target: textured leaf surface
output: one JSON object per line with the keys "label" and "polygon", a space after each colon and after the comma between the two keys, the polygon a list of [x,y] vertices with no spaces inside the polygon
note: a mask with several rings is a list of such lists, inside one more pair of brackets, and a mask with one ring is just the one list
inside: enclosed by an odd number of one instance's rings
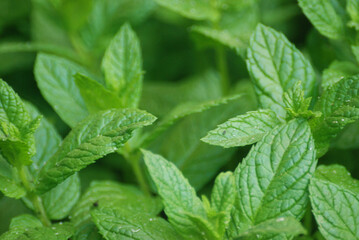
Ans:
{"label": "textured leaf surface", "polygon": [[108,90],[102,85],[96,81],[90,78],[80,74],[75,74],[75,82],[80,91],[81,95],[85,102],[86,106],[90,113],[95,113],[99,111],[114,108],[121,108],[122,104],[121,100],[117,95],[112,92]]}
{"label": "textured leaf surface", "polygon": [[0,175],[0,190],[5,196],[18,199],[26,195],[26,191],[25,190],[22,186],[11,179]]}
{"label": "textured leaf surface", "polygon": [[164,208],[165,212],[168,217],[171,224],[182,233],[195,234],[199,229],[194,228],[192,220],[187,217],[184,213],[187,212],[199,217],[206,219],[206,212],[201,201],[197,196],[195,191],[188,181],[177,168],[174,164],[168,161],[159,155],[154,154],[143,149],[144,159],[150,174],[157,188],[159,194],[163,200]]}
{"label": "textured leaf surface", "polygon": [[267,132],[271,130],[281,122],[277,117],[275,113],[271,110],[259,110],[249,112],[243,115],[240,115],[231,119],[220,125],[215,129],[209,132],[206,137],[202,138],[201,140],[207,143],[224,147],[232,147],[243,146],[247,145],[252,144],[260,140]]}
{"label": "textured leaf surface", "polygon": [[209,0],[155,0],[155,2],[162,6],[167,8],[180,14],[188,18],[190,18],[196,20],[216,20],[219,16],[218,10],[214,8]]}
{"label": "textured leaf surface", "polygon": [[306,234],[306,231],[299,221],[295,219],[297,218],[291,217],[279,217],[281,218],[273,219],[269,220],[261,223],[253,227],[242,233],[234,239],[240,240],[241,239],[245,239],[251,237],[256,237],[256,239],[263,237],[269,236],[275,234],[284,234],[282,233],[292,236],[296,236],[302,234]]}
{"label": "textured leaf surface", "polygon": [[319,230],[326,239],[330,240],[359,239],[359,181],[350,177],[350,173],[343,167],[338,165],[333,165],[329,166],[320,166],[317,170],[315,176],[312,180],[309,188],[311,203],[314,215],[319,226]]}
{"label": "textured leaf surface", "polygon": [[67,217],[71,210],[78,200],[80,196],[80,180],[78,174],[74,174],[48,192],[44,194],[42,198],[43,200],[44,207],[49,218],[55,220],[59,220]]}
{"label": "textured leaf surface", "polygon": [[111,89],[118,93],[122,101],[122,106],[125,107],[134,108],[138,106],[141,94],[143,77],[141,51],[139,41],[136,35],[131,28],[129,24],[124,24],[111,42],[104,56],[102,65],[103,67],[107,86]]}
{"label": "textured leaf surface", "polygon": [[260,141],[253,147],[236,172],[236,181],[238,190],[239,208],[239,214],[240,222],[237,227],[240,231],[245,231],[253,226],[268,220],[290,216],[300,219],[305,212],[308,201],[308,194],[307,190],[310,178],[315,168],[316,162],[315,157],[314,142],[308,124],[303,120],[294,120],[277,127],[270,132]]}
{"label": "textured leaf surface", "polygon": [[96,206],[100,208],[104,207],[109,208],[121,208],[129,212],[144,212],[153,216],[157,215],[162,210],[162,206],[158,199],[146,196],[140,190],[133,186],[121,184],[109,181],[94,181],[83,195],[72,211],[71,216],[71,222],[77,227],[79,227],[85,223],[91,218],[90,214],[90,210]]}
{"label": "textured leaf surface", "polygon": [[100,232],[106,240],[129,239],[154,239],[152,240],[165,239],[171,240],[178,239],[182,239],[170,224],[161,218],[152,216],[144,212],[132,213],[129,214],[128,212],[121,210],[115,210],[107,208],[102,209],[96,209],[92,211],[92,217]]}
{"label": "textured leaf surface", "polygon": [[353,122],[359,118],[359,97],[358,93],[359,89],[359,75],[345,78],[333,85],[324,92],[314,109],[322,112],[322,116],[319,118],[313,119],[310,123],[318,152],[318,157],[323,155],[327,150],[331,141],[338,133],[341,130],[348,124]]}
{"label": "textured leaf surface", "polygon": [[14,91],[6,82],[0,79],[0,148],[3,156],[13,165],[31,165],[31,156],[35,154],[35,146],[33,134],[38,124],[38,119],[31,122],[31,118],[19,96]]}
{"label": "textured leaf surface", "polygon": [[342,38],[344,34],[344,25],[340,16],[336,11],[334,6],[331,1],[325,0],[299,0],[299,4],[302,9],[304,13],[311,22],[320,33],[329,38],[336,39]]}
{"label": "textured leaf surface", "polygon": [[70,127],[74,127],[77,123],[83,119],[88,115],[88,111],[74,80],[74,75],[77,73],[88,74],[84,68],[73,62],[56,56],[45,54],[39,54],[36,61],[34,72],[37,83],[43,96],[50,104],[56,112]]}
{"label": "textured leaf surface", "polygon": [[323,71],[322,82],[322,86],[325,90],[326,89],[338,82],[345,77],[349,77],[353,75],[355,75],[359,73],[357,66],[357,65],[351,62],[346,62],[334,61],[329,67]]}
{"label": "textured leaf surface", "polygon": [[253,81],[260,103],[263,108],[268,108],[277,113],[280,117],[285,118],[284,104],[282,99],[283,93],[294,86],[297,81],[302,81],[305,97],[310,97],[313,93],[315,82],[315,74],[308,60],[306,60],[299,50],[292,44],[287,39],[284,35],[270,28],[259,24],[250,41],[250,46],[248,50],[248,56],[247,65]]}
{"label": "textured leaf surface", "polygon": [[23,214],[12,219],[9,228],[10,230],[18,228],[31,228],[42,227],[42,224],[40,220],[33,215],[27,214]]}
{"label": "textured leaf surface", "polygon": [[152,115],[141,110],[121,109],[123,110],[112,109],[111,110],[103,111],[90,116],[77,125],[66,137],[59,149],[51,159],[44,166],[39,175],[37,186],[37,191],[42,192],[46,192],[57,185],[76,172],[79,171],[96,160],[106,155],[115,151],[127,141],[131,137],[131,133],[134,129],[151,124],[156,118]]}

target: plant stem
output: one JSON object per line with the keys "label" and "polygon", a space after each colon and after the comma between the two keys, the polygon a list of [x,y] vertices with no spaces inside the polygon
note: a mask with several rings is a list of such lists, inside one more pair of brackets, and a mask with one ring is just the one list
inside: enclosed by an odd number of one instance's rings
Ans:
{"label": "plant stem", "polygon": [[313,229],[312,228],[312,223],[313,225],[312,220],[313,220],[312,217],[311,207],[309,206],[308,205],[307,210],[304,217],[304,226],[306,229],[308,233],[309,236],[311,234]]}
{"label": "plant stem", "polygon": [[26,190],[27,194],[27,196],[33,204],[34,210],[36,214],[43,224],[45,226],[51,226],[51,222],[47,216],[43,205],[42,200],[37,194],[35,194],[30,184],[28,177],[28,171],[26,167],[22,166],[18,168],[19,175],[22,182]]}
{"label": "plant stem", "polygon": [[143,175],[143,173],[140,166],[140,155],[137,153],[131,150],[130,146],[126,143],[124,147],[124,150],[123,155],[127,161],[128,161],[132,168],[135,175],[137,181],[141,189],[146,195],[150,196],[151,194],[150,189],[146,180]]}

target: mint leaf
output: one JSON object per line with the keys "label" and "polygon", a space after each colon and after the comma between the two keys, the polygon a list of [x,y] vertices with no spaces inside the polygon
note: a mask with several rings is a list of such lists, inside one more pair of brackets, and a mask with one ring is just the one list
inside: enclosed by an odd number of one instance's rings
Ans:
{"label": "mint leaf", "polygon": [[184,213],[190,213],[194,216],[206,219],[206,212],[200,199],[196,195],[195,191],[188,181],[176,167],[174,164],[169,162],[159,155],[154,154],[146,150],[142,150],[147,167],[152,178],[163,201],[164,206],[164,210],[171,224],[182,234],[200,234],[197,228],[193,225],[193,221],[186,215]]}
{"label": "mint leaf", "polygon": [[29,165],[32,163],[31,158],[35,153],[35,146],[33,134],[38,126],[40,118],[38,118],[32,121],[30,115],[26,110],[24,104],[20,98],[6,82],[0,79],[0,149],[2,154],[11,164],[16,166],[25,165]]}
{"label": "mint leaf", "polygon": [[322,0],[299,0],[299,5],[302,9],[304,13],[311,22],[320,33],[325,36],[332,39],[339,39],[344,37],[345,27],[340,15],[336,11],[336,5],[334,5],[332,1]]}
{"label": "mint leaf", "polygon": [[256,237],[257,239],[261,237],[268,237],[268,235],[279,234],[285,234],[291,236],[291,237],[296,236],[302,234],[306,234],[307,231],[305,229],[297,219],[293,217],[289,216],[290,217],[280,217],[276,219],[273,219],[266,221],[254,226],[246,231],[241,233],[240,235],[234,238],[235,239],[245,239],[249,237]]}
{"label": "mint leaf", "polygon": [[348,0],[347,2],[346,9],[349,14],[350,17],[352,21],[349,22],[348,25],[351,26],[355,27],[357,31],[359,28],[359,1],[357,0]]}
{"label": "mint leaf", "polygon": [[25,190],[22,186],[11,179],[0,175],[0,190],[5,196],[18,199],[26,195],[26,191]]}
{"label": "mint leaf", "polygon": [[131,132],[137,128],[149,125],[156,120],[154,116],[143,111],[138,110],[124,109],[120,110],[114,109],[99,112],[86,118],[73,129],[64,140],[59,149],[45,165],[40,172],[37,181],[37,191],[43,193],[54,187],[76,172],[79,171],[96,160],[106,155],[115,151],[125,143],[131,136]]}
{"label": "mint leaf", "polygon": [[55,220],[59,220],[63,219],[68,216],[71,210],[78,200],[80,196],[80,180],[78,175],[74,174],[58,185],[54,188],[44,194],[42,197],[45,210],[49,218]]}
{"label": "mint leaf", "polygon": [[121,99],[115,94],[107,89],[102,85],[96,81],[84,75],[80,74],[75,74],[75,82],[79,90],[89,112],[91,113],[95,113],[102,110],[106,110],[112,108],[121,108],[122,104]]}
{"label": "mint leaf", "polygon": [[50,104],[56,112],[70,127],[74,127],[78,122],[85,118],[88,114],[86,106],[74,81],[74,74],[79,73],[89,75],[86,69],[75,63],[65,59],[56,56],[40,53],[36,60],[34,72],[37,83],[43,96]]}
{"label": "mint leaf", "polygon": [[203,138],[201,140],[212,145],[216,145],[224,147],[232,147],[243,146],[247,145],[252,144],[260,140],[266,133],[272,129],[281,122],[273,111],[268,109],[266,110],[250,111],[243,115],[238,116],[230,119],[224,123],[217,126],[217,128],[211,131]]}
{"label": "mint leaf", "polygon": [[12,229],[27,228],[42,227],[42,224],[40,220],[34,216],[29,214],[25,214],[12,218],[9,229],[12,230]]}
{"label": "mint leaf", "polygon": [[129,213],[124,210],[118,209],[118,210],[107,208],[103,208],[101,209],[94,209],[92,212],[92,217],[94,222],[98,228],[103,237],[107,240],[128,239],[151,239],[155,240],[160,239],[166,239],[170,240],[175,239],[181,239],[181,238],[171,225],[162,218],[152,216],[144,212],[133,213]]}
{"label": "mint leaf", "polygon": [[167,8],[180,14],[185,17],[196,20],[209,20],[216,21],[219,17],[219,13],[217,9],[212,4],[210,0],[159,0],[155,0],[155,2],[162,6]]}
{"label": "mint leaf", "polygon": [[231,219],[230,216],[236,197],[235,180],[232,172],[226,172],[218,175],[215,181],[214,186],[212,190],[211,197],[211,208],[217,213],[222,216],[216,216],[217,222],[216,220],[217,231],[220,236],[223,236],[228,225]]}
{"label": "mint leaf", "polygon": [[350,177],[350,173],[343,167],[338,165],[333,165],[329,166],[320,166],[317,170],[314,177],[311,181],[309,189],[310,193],[310,197],[314,215],[319,226],[319,230],[325,238],[329,240],[339,239],[359,239],[358,219],[359,213],[359,181]]}
{"label": "mint leaf", "polygon": [[161,203],[157,199],[147,196],[134,186],[116,183],[117,182],[105,181],[94,181],[82,196],[80,200],[73,209],[71,213],[71,221],[77,229],[91,218],[90,214],[90,210],[95,207],[100,207],[117,208],[119,207],[128,212],[144,212],[153,216],[157,214],[161,211],[162,207]]}
{"label": "mint leaf", "polygon": [[349,77],[353,75],[355,75],[359,73],[357,66],[357,65],[351,62],[345,62],[335,61],[330,64],[329,68],[325,69],[323,72],[322,80],[322,84],[321,84],[324,89],[328,89],[328,88],[341,80],[345,77]]}
{"label": "mint leaf", "polygon": [[283,103],[283,94],[289,89],[293,88],[296,82],[302,81],[305,97],[310,97],[313,93],[315,85],[315,74],[308,60],[306,60],[299,50],[296,49],[294,45],[290,43],[284,35],[268,27],[259,24],[250,41],[250,45],[248,51],[248,55],[247,66],[252,78],[259,101],[262,107],[271,109],[278,114],[280,118],[285,118],[285,107]]}
{"label": "mint leaf", "polygon": [[149,142],[159,136],[163,132],[176,122],[185,117],[196,113],[200,113],[214,107],[224,104],[226,104],[231,101],[236,100],[242,96],[238,94],[239,95],[235,95],[218,99],[201,102],[186,102],[181,104],[176,107],[161,120],[153,131],[150,132],[145,136],[143,145],[146,146],[146,143]]}
{"label": "mint leaf", "polygon": [[353,122],[359,118],[358,100],[359,79],[359,75],[345,78],[333,85],[324,92],[319,100],[316,104],[314,110],[322,112],[322,116],[311,120],[310,123],[318,152],[318,157],[322,156],[327,150],[332,139],[348,124]]}
{"label": "mint leaf", "polygon": [[308,201],[308,194],[307,189],[311,175],[314,171],[316,164],[314,145],[309,126],[306,121],[298,119],[289,122],[275,128],[253,147],[235,173],[238,193],[239,204],[238,208],[240,221],[236,227],[242,232],[246,231],[256,225],[272,219],[291,216],[299,219],[304,215]]}
{"label": "mint leaf", "polygon": [[102,64],[106,80],[106,84],[108,88],[120,95],[122,107],[134,108],[138,106],[141,94],[143,77],[142,64],[142,59],[140,45],[138,38],[131,28],[129,24],[126,24],[122,26],[120,30],[113,39],[106,51]]}

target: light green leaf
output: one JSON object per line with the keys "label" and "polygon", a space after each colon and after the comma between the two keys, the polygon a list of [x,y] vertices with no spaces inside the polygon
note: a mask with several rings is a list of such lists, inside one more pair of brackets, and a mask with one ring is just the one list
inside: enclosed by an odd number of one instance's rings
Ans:
{"label": "light green leaf", "polygon": [[122,107],[137,108],[141,96],[143,76],[142,65],[142,58],[139,40],[129,24],[124,24],[111,42],[104,56],[102,64],[106,80],[106,84],[108,88],[120,95]]}
{"label": "light green leaf", "polygon": [[188,216],[184,215],[185,212],[190,213],[195,216],[206,219],[206,212],[201,201],[197,196],[195,191],[188,181],[177,168],[173,163],[169,162],[159,155],[154,154],[146,150],[142,150],[144,155],[144,159],[150,174],[157,188],[157,190],[163,201],[164,206],[164,210],[170,222],[181,234],[186,235],[198,234],[200,237],[200,231],[193,225],[193,221]]}
{"label": "light green leaf", "polygon": [[247,43],[239,37],[233,34],[227,30],[217,29],[204,26],[196,25],[191,27],[191,30],[195,32],[199,33],[207,37],[217,41],[226,46],[235,50],[243,49],[247,47]]}
{"label": "light green leaf", "polygon": [[299,5],[302,9],[304,13],[311,22],[320,33],[329,38],[334,39],[338,39],[343,38],[345,30],[344,29],[345,27],[343,21],[340,16],[336,11],[335,7],[331,1],[325,0],[299,0]]}
{"label": "light green leaf", "polygon": [[359,62],[359,46],[352,45],[351,48],[357,62],[358,64]]}
{"label": "light green leaf", "polygon": [[[260,141],[253,147],[236,172],[236,182],[238,190],[239,207],[238,205],[240,221],[236,227],[240,232],[244,232],[256,225],[272,219],[291,216],[299,220],[304,215],[308,201],[308,194],[307,190],[311,176],[315,169],[316,164],[314,143],[309,126],[305,120],[297,119],[277,127],[270,132]],[[283,239],[284,233],[278,238]]]}
{"label": "light green leaf", "polygon": [[[30,170],[31,174],[34,178],[38,175],[39,171],[57,150],[61,142],[61,136],[57,132],[55,128],[46,118],[42,118],[39,126],[34,134],[35,140],[36,152],[32,159],[33,163],[30,166]],[[41,114],[35,106],[28,102],[24,102],[27,110],[31,116],[32,119],[35,119],[41,115]]]}
{"label": "light green leaf", "polygon": [[335,61],[330,64],[329,68],[328,68],[323,71],[322,82],[321,86],[325,89],[327,89],[345,77],[350,77],[350,76],[358,74],[359,72],[357,65],[351,62],[345,62]]}
{"label": "light green leaf", "polygon": [[85,118],[88,114],[84,101],[74,81],[74,74],[79,73],[89,75],[86,69],[75,63],[65,59],[56,56],[40,53],[36,60],[34,72],[37,83],[40,90],[45,99],[49,102],[56,112],[70,127],[74,127],[78,122]]}
{"label": "light green leaf", "polygon": [[22,186],[11,179],[0,175],[0,190],[5,196],[18,199],[26,195],[26,191],[25,190]]}
{"label": "light green leaf", "polygon": [[122,209],[101,208],[103,209],[95,209],[91,212],[93,220],[103,237],[108,240],[127,239],[146,239],[150,240],[167,239],[169,240],[182,239],[170,224],[163,219],[158,217],[155,217],[145,212],[129,213]]}
{"label": "light green leaf", "polygon": [[177,106],[160,121],[153,131],[149,132],[146,136],[144,140],[144,147],[149,142],[157,137],[163,132],[176,122],[185,117],[196,113],[200,113],[214,107],[224,104],[226,104],[231,101],[236,100],[242,96],[238,94],[239,95],[235,95],[218,99],[201,102],[189,102],[183,103]]}
{"label": "light green leaf", "polygon": [[219,17],[219,13],[217,9],[212,5],[210,0],[155,0],[156,3],[171,10],[180,14],[185,17],[196,20],[207,20],[216,21]]}
{"label": "light green leaf", "polygon": [[[198,239],[218,240],[220,240],[221,239],[219,235],[211,224],[208,220],[200,216],[192,214],[193,213],[183,212],[184,216],[188,218],[192,222],[193,226],[197,228],[199,230],[197,230],[200,234],[197,235]],[[191,237],[193,238],[194,236],[193,235],[189,235]],[[185,237],[189,236],[188,235],[186,234],[184,236]]]}
{"label": "light green leaf", "polygon": [[234,238],[239,240],[242,239],[246,239],[249,237],[256,237],[256,239],[260,238],[261,237],[276,234],[286,234],[293,237],[302,234],[306,234],[307,231],[305,229],[297,219],[289,216],[290,217],[280,217],[276,219],[273,219],[266,221],[254,226],[246,231],[241,233],[240,235]]}
{"label": "light green leaf", "polygon": [[303,89],[306,97],[312,96],[315,85],[315,74],[308,60],[306,60],[300,51],[292,44],[288,40],[284,35],[268,27],[259,24],[250,41],[250,46],[248,50],[248,55],[247,66],[252,78],[259,101],[262,107],[271,109],[278,114],[280,118],[285,118],[285,107],[283,101],[283,94],[294,86],[298,81],[302,81]]}
{"label": "light green leaf", "polygon": [[81,95],[84,100],[87,107],[90,113],[95,113],[102,110],[106,110],[112,108],[122,108],[122,103],[120,98],[112,92],[108,90],[102,85],[96,81],[92,79],[81,74],[75,74],[75,82],[80,91]]}
{"label": "light green leaf", "polygon": [[43,204],[48,217],[54,220],[59,220],[63,219],[68,216],[71,210],[78,200],[80,196],[80,180],[78,174],[74,174],[58,185],[54,188],[47,192],[42,196]]}
{"label": "light green leaf", "polygon": [[247,145],[252,144],[260,140],[265,134],[276,126],[282,122],[277,118],[275,113],[271,110],[267,109],[268,110],[260,110],[247,112],[246,114],[235,117],[230,119],[224,123],[217,126],[217,128],[211,131],[203,138],[201,140],[207,143],[224,147],[232,147],[243,146]]}
{"label": "light green leaf", "polygon": [[101,207],[116,208],[120,207],[128,212],[144,212],[154,216],[158,214],[162,210],[162,206],[158,199],[147,196],[134,186],[116,183],[117,182],[105,181],[94,181],[83,195],[72,211],[71,216],[71,221],[77,229],[91,218],[90,211],[94,206]]}
{"label": "light green leaf", "polygon": [[310,123],[315,141],[319,157],[326,153],[327,150],[331,141],[338,133],[341,130],[348,124],[353,122],[359,118],[359,97],[358,93],[359,87],[359,75],[345,78],[333,85],[324,92],[319,100],[316,104],[314,110],[322,112],[322,116],[311,120]]}
{"label": "light green leaf", "polygon": [[23,214],[12,219],[10,225],[9,229],[12,230],[12,229],[27,228],[32,228],[41,227],[43,226],[40,220],[33,215],[27,214]]}
{"label": "light green leaf", "polygon": [[0,236],[0,240],[37,240],[41,239],[52,240],[68,240],[73,234],[73,230],[71,225],[67,224],[55,224],[57,225],[52,225],[52,227],[42,227],[20,228],[15,228],[7,232]]}
{"label": "light green leaf", "polygon": [[359,1],[357,0],[348,0],[347,3],[346,9],[349,14],[350,17],[352,21],[351,21],[347,24],[356,28],[356,30],[359,30]]}
{"label": "light green leaf", "polygon": [[218,175],[215,181],[213,189],[211,195],[211,208],[218,213],[223,215],[219,217],[218,216],[216,225],[217,227],[217,233],[222,237],[230,221],[230,216],[236,197],[235,180],[232,172],[226,172]]}
{"label": "light green leaf", "polygon": [[39,123],[39,118],[32,121],[29,114],[25,108],[24,104],[20,98],[6,82],[0,79],[0,147],[2,154],[11,164],[16,166],[25,165],[29,165],[32,163],[31,158],[35,153],[35,146],[33,133],[34,133]]}
{"label": "light green leaf", "polygon": [[318,224],[320,232],[328,240],[336,240],[359,239],[359,230],[358,226],[359,220],[359,181],[350,177],[350,173],[343,167],[338,165],[333,165],[329,166],[320,166],[317,170],[315,176],[311,181],[309,189],[310,193],[310,197],[314,215]]}
{"label": "light green leaf", "polygon": [[91,115],[80,123],[67,135],[59,149],[55,154],[45,165],[41,170],[37,182],[37,191],[43,193],[54,187],[76,172],[93,163],[98,159],[106,155],[115,151],[125,143],[131,136],[132,130],[152,124],[156,118],[152,115],[141,110],[127,109],[112,109]]}

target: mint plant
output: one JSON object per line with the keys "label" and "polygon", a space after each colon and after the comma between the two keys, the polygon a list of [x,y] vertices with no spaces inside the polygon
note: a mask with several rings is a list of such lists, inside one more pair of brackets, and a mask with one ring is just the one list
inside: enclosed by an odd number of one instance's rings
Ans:
{"label": "mint plant", "polygon": [[[243,1],[221,0],[131,0],[55,1],[38,0],[20,4],[14,12],[15,23],[20,24],[22,16],[31,18],[31,38],[23,42],[1,41],[0,54],[9,57],[9,66],[0,71],[0,122],[0,240],[27,239],[85,240],[146,239],[191,239],[206,240],[275,239],[317,240],[326,239],[359,239],[359,194],[358,169],[355,163],[358,144],[359,98],[358,45],[357,39],[359,2],[355,0]],[[15,81],[18,72],[26,71],[26,65],[20,65],[26,54],[30,54],[29,89]],[[302,30],[297,24],[307,18],[315,28],[303,32],[307,40],[300,40],[288,29]],[[0,23],[0,36],[14,21],[4,15],[4,23]],[[172,57],[171,48],[178,39],[179,43]],[[191,51],[182,51],[190,46],[189,42],[197,47]],[[31,5],[31,11],[20,11],[27,4]],[[164,45],[161,39],[158,29],[165,35]],[[4,0],[4,4],[12,5],[11,0]],[[181,73],[172,75],[171,68]]]}

